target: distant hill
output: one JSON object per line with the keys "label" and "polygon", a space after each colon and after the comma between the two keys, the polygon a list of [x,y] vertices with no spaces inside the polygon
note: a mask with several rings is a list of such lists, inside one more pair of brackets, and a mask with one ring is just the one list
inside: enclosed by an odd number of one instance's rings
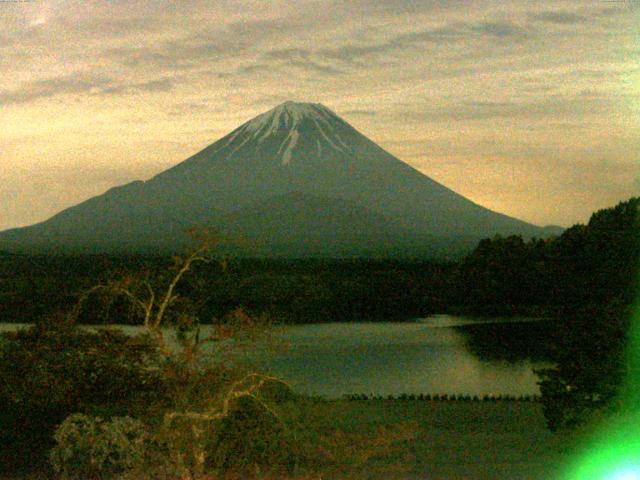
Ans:
{"label": "distant hill", "polygon": [[497,234],[545,237],[562,232],[559,227],[539,227],[481,207],[433,180],[393,156],[364,136],[327,108],[319,104],[286,102],[246,123],[195,155],[145,182],[139,181],[111,189],[105,193],[63,211],[41,224],[0,232],[0,249],[12,251],[63,251],[70,252],[170,250],[181,248],[186,241],[184,230],[193,226],[214,226],[227,236],[243,236],[247,240],[238,251],[253,255],[315,256],[422,255],[469,249],[477,240]]}

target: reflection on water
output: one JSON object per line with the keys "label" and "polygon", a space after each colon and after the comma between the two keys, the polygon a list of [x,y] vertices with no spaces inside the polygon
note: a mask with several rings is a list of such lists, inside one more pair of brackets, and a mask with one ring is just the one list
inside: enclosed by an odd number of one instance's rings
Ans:
{"label": "reflection on water", "polygon": [[[549,365],[543,362],[502,355],[495,347],[505,342],[494,337],[496,325],[501,323],[507,327],[516,323],[497,320],[482,323],[472,322],[460,317],[439,315],[413,322],[393,323],[334,323],[288,326],[279,328],[277,334],[289,345],[285,352],[270,354],[265,360],[271,371],[287,380],[297,391],[328,397],[339,397],[348,393],[361,393],[381,395],[417,394],[522,395],[538,393],[537,378],[532,370]],[[520,335],[541,328],[532,323],[518,322]],[[126,332],[133,334],[140,331],[140,327],[122,327]],[[0,331],[16,329],[16,325],[0,324]]]}
{"label": "reflection on water", "polygon": [[384,395],[405,393],[458,394],[482,395],[489,394],[525,395],[538,393],[537,378],[532,370],[548,365],[539,361],[482,359],[470,352],[464,334],[459,327],[467,322],[456,317],[440,316],[426,320],[408,323],[338,323],[284,327],[282,335],[290,344],[288,351],[277,355],[268,362],[273,371],[292,382],[295,389],[307,393],[331,397],[337,397],[347,393],[370,393]]}

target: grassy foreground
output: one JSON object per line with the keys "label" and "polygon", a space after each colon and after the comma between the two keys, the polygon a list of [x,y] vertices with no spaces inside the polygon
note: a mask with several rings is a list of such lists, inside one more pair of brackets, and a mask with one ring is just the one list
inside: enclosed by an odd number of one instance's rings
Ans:
{"label": "grassy foreground", "polygon": [[[294,477],[307,480],[354,479],[496,480],[553,479],[571,454],[573,439],[566,435],[550,433],[546,428],[540,404],[536,402],[494,401],[482,402],[373,400],[365,401],[325,401],[307,400],[299,403],[300,412],[314,428],[313,436],[320,441],[309,455],[317,460],[318,474]],[[0,477],[1,480],[19,480],[53,478],[42,472],[28,477]]]}
{"label": "grassy foreground", "polygon": [[[368,458],[355,478],[383,478],[444,480],[467,479],[471,480],[490,479],[533,479],[537,480],[552,479],[571,453],[573,441],[565,435],[551,433],[546,428],[540,404],[536,402],[495,401],[491,402],[411,401],[371,400],[346,402],[342,401],[317,403],[313,406],[316,415],[325,418],[326,424],[347,432],[374,432],[378,429],[389,432],[409,432],[410,438],[391,447],[389,455]],[[353,445],[356,452],[359,446]]]}

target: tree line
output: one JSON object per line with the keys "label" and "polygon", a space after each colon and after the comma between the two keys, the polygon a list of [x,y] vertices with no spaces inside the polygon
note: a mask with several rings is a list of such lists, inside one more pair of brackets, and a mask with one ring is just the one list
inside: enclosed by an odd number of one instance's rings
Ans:
{"label": "tree line", "polygon": [[[217,264],[203,265],[177,288],[181,299],[206,324],[234,308],[242,307],[253,314],[271,316],[276,322],[295,323],[338,321],[391,321],[424,316],[434,313],[460,313],[474,315],[504,315],[561,316],[589,305],[604,305],[614,301],[628,305],[633,298],[637,268],[638,240],[636,220],[637,199],[632,199],[615,207],[594,213],[587,225],[574,225],[557,238],[524,240],[521,236],[498,237],[482,240],[470,254],[457,261],[366,259],[333,260],[329,259],[229,259],[224,269]],[[155,280],[163,278],[167,257],[90,255],[86,256],[33,256],[0,254],[0,322],[30,323],[53,311],[66,311],[76,303],[80,295],[96,284],[129,275],[142,275]],[[88,300],[89,308],[80,322],[139,324],[139,313],[123,298],[105,297],[97,292]]]}

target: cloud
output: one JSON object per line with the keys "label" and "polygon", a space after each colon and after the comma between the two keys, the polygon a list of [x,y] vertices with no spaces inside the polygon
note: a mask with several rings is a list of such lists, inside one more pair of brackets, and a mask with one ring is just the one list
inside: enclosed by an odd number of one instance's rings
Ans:
{"label": "cloud", "polygon": [[187,70],[197,66],[196,62],[187,58],[174,53],[169,47],[166,52],[155,51],[145,47],[128,47],[130,46],[110,49],[104,52],[103,56],[122,64],[131,68],[161,68],[169,70]]}
{"label": "cloud", "polygon": [[210,113],[221,113],[224,109],[210,106],[209,103],[203,102],[180,102],[173,104],[167,114],[173,116],[178,116],[187,115],[200,112],[206,111]]}
{"label": "cloud", "polygon": [[282,49],[276,50],[268,51],[252,61],[243,64],[230,71],[222,73],[216,72],[211,74],[220,78],[237,77],[246,77],[255,74],[280,74],[284,72],[291,73],[291,69],[313,74],[319,74],[323,76],[332,76],[345,74],[344,70],[335,67],[325,62],[319,62],[311,58],[312,54],[310,51],[299,49]]}
{"label": "cloud", "polygon": [[[388,28],[388,38],[375,41],[373,35],[366,35],[356,44],[353,35],[337,38],[330,43],[326,41],[318,42],[318,47],[309,47],[309,37],[317,29],[330,29],[340,22],[336,19],[329,20],[323,17],[316,22],[309,15],[296,17],[237,21],[176,36],[170,40],[156,41],[140,45],[123,45],[110,48],[103,52],[103,57],[133,69],[161,69],[169,71],[186,70],[198,71],[205,70],[215,64],[229,63],[239,59],[254,58],[255,66],[248,65],[237,67],[236,74],[245,74],[263,71],[263,67],[293,67],[307,72],[328,75],[340,75],[346,72],[335,63],[366,65],[365,61],[371,57],[380,58],[390,54],[408,54],[414,49],[429,43],[438,46],[461,42],[471,42],[483,37],[502,39],[523,39],[528,35],[526,29],[510,21],[454,21],[441,25],[433,25],[414,31],[403,29]],[[280,40],[299,34],[302,40],[296,45],[281,46]],[[430,9],[447,2],[432,2]],[[405,7],[410,8],[412,2],[406,2]]]}
{"label": "cloud", "polygon": [[354,110],[349,110],[342,112],[341,113],[346,116],[367,116],[369,117],[378,115],[377,114],[377,112],[373,110],[353,109]]}
{"label": "cloud", "polygon": [[302,25],[293,17],[286,18],[260,19],[235,21],[226,25],[225,28],[226,33],[236,39],[244,39],[245,43],[253,43],[272,36],[281,34],[284,29],[291,31],[295,30]]}
{"label": "cloud", "polygon": [[167,92],[173,88],[174,81],[170,79],[163,79],[129,83],[125,82],[118,82],[108,77],[96,75],[78,75],[69,75],[30,82],[20,88],[11,90],[0,90],[0,104],[11,105],[23,104],[39,100],[67,94],[76,95],[88,94],[93,95],[118,95],[145,92]]}
{"label": "cloud", "polygon": [[550,119],[559,120],[575,118],[586,118],[590,115],[601,115],[610,114],[616,111],[620,99],[610,95],[582,95],[582,91],[569,94],[556,94],[548,95],[529,100],[495,101],[459,101],[438,106],[424,105],[420,108],[415,107],[410,111],[403,113],[403,119],[415,122],[461,122],[498,119],[511,119],[515,122],[522,121],[531,121],[537,119]]}
{"label": "cloud", "polygon": [[143,70],[148,69],[181,70],[188,70],[200,68],[215,61],[219,61],[232,55],[232,47],[222,35],[215,36],[207,35],[203,36],[193,36],[181,39],[161,42],[140,46],[125,46],[106,50],[103,54],[104,58],[121,64],[133,69]]}
{"label": "cloud", "polygon": [[481,22],[470,26],[470,30],[485,35],[501,38],[521,38],[527,36],[527,31],[523,28],[511,22],[503,21],[498,21],[494,22]]}
{"label": "cloud", "polygon": [[[90,165],[103,147],[94,147],[94,137],[120,148],[108,158],[131,162],[130,151],[136,151],[136,162],[179,161],[183,153],[209,141],[202,124],[216,134],[225,133],[256,114],[289,99],[325,103],[347,118],[368,122],[369,135],[397,148],[400,158],[415,158],[431,168],[440,156],[452,188],[482,160],[496,154],[495,142],[501,146],[500,154],[509,159],[533,143],[563,150],[557,158],[574,158],[581,145],[590,144],[605,158],[613,135],[638,138],[636,70],[637,11],[627,2],[590,2],[567,0],[561,2],[432,0],[300,0],[291,3],[285,0],[192,0],[86,1],[42,0],[53,5],[42,28],[29,28],[28,21],[38,16],[21,9],[42,7],[40,2],[3,9],[0,30],[0,70],[7,73],[0,88],[0,105],[18,106],[0,110],[0,147],[5,159],[0,171],[10,172],[41,151],[50,166],[73,153]],[[3,149],[7,139],[19,138],[27,132],[40,135]],[[168,137],[185,139],[185,149],[161,143]],[[49,132],[63,128],[70,133],[52,144]],[[637,144],[619,149],[630,159],[637,152]],[[473,156],[475,162],[456,168],[454,163]],[[137,95],[144,96],[144,109],[136,111]],[[73,96],[82,98],[82,106],[73,106]],[[60,96],[61,102],[36,103]],[[573,172],[559,175],[567,184]],[[149,139],[149,145],[134,143],[140,138]],[[630,185],[636,177],[630,174],[625,181]],[[104,179],[118,180],[107,171]],[[547,160],[547,152],[533,151]],[[96,173],[91,182],[103,182]],[[413,141],[421,142],[419,155]],[[55,126],[44,117],[55,118]]]}
{"label": "cloud", "polygon": [[374,45],[346,45],[338,47],[331,47],[323,49],[319,53],[328,60],[337,60],[345,62],[354,63],[364,57],[374,54],[381,54],[396,49],[400,46],[394,42],[387,42]]}
{"label": "cloud", "polygon": [[440,27],[432,27],[418,31],[402,33],[396,35],[383,42],[369,44],[346,44],[336,47],[330,47],[319,50],[317,54],[328,59],[336,60],[353,63],[372,55],[380,55],[404,50],[408,50],[417,45],[429,42],[438,43],[448,43],[460,40],[469,34],[465,24],[458,23]]}
{"label": "cloud", "polygon": [[611,17],[628,14],[632,14],[637,10],[638,6],[633,4],[636,0],[621,0],[618,5],[598,9],[594,12],[594,16],[603,17]]}
{"label": "cloud", "polygon": [[588,18],[582,15],[573,12],[562,10],[557,10],[555,11],[548,11],[537,13],[529,13],[528,18],[535,21],[564,25],[573,25],[587,22]]}
{"label": "cloud", "polygon": [[272,71],[272,67],[270,65],[262,63],[249,63],[251,64],[244,65],[234,70],[233,74],[236,76],[243,76],[255,73],[268,72]]}
{"label": "cloud", "polygon": [[298,48],[284,48],[280,49],[276,49],[265,52],[263,56],[268,59],[282,60],[303,59],[309,58],[312,53],[312,51],[308,49]]}
{"label": "cloud", "polygon": [[330,65],[322,64],[315,62],[311,60],[291,60],[287,65],[301,69],[312,73],[316,73],[330,75],[341,75],[346,72],[342,70],[334,67]]}
{"label": "cloud", "polygon": [[153,80],[142,82],[126,83],[114,84],[106,88],[101,89],[100,92],[107,95],[115,95],[145,92],[167,92],[173,89],[174,85],[174,80],[166,78],[165,79]]}
{"label": "cloud", "polygon": [[151,34],[161,29],[163,25],[159,17],[147,14],[130,17],[119,17],[112,13],[111,15],[93,17],[89,15],[78,14],[65,16],[59,15],[54,19],[60,27],[69,31],[85,36],[93,36],[115,38],[129,35],[133,32]]}
{"label": "cloud", "polygon": [[[262,45],[275,37],[286,35],[287,32],[292,34],[307,26],[293,20],[281,19],[257,19],[245,21],[222,22],[216,26],[186,30],[169,40],[155,41],[140,45],[128,45],[111,48],[102,53],[105,58],[134,69],[199,70],[205,69],[209,66],[242,57],[252,50],[262,53],[266,48]],[[247,73],[240,69],[238,73]]]}
{"label": "cloud", "polygon": [[465,0],[390,0],[386,1],[374,0],[352,0],[345,2],[342,0],[334,1],[334,8],[339,8],[353,15],[363,15],[386,18],[411,16],[423,14],[432,14],[441,13],[446,10],[453,9],[465,5]]}
{"label": "cloud", "polygon": [[286,48],[282,49],[277,49],[269,51],[263,54],[262,57],[266,62],[270,62],[273,66],[278,68],[293,67],[312,73],[318,73],[326,75],[341,75],[345,72],[341,69],[326,63],[321,63],[312,59],[313,52],[307,49],[295,48]]}
{"label": "cloud", "polygon": [[469,24],[462,22],[454,22],[443,26],[433,27],[419,31],[405,33],[398,35],[394,41],[400,44],[410,44],[418,42],[423,42],[446,43],[462,39],[469,35]]}
{"label": "cloud", "polygon": [[242,77],[256,73],[270,73],[274,74],[292,69],[296,69],[311,73],[326,75],[341,75],[344,71],[327,65],[323,65],[310,60],[289,60],[291,61],[279,63],[253,63],[241,66],[232,72],[231,76]]}
{"label": "cloud", "polygon": [[499,39],[509,39],[513,40],[522,39],[529,36],[529,32],[524,28],[512,22],[503,21],[499,22],[454,22],[441,26],[428,28],[416,31],[399,33],[383,42],[369,44],[347,44],[340,46],[321,49],[316,53],[326,58],[351,63],[359,63],[371,56],[381,57],[386,54],[407,52],[427,44],[438,46],[450,45],[456,43],[469,43],[484,37],[491,37]]}
{"label": "cloud", "polygon": [[12,90],[0,90],[0,104],[10,105],[21,104],[41,99],[63,94],[81,94],[103,89],[108,88],[111,83],[110,79],[102,77],[88,76],[70,76],[58,77],[33,81],[28,83],[21,88]]}

